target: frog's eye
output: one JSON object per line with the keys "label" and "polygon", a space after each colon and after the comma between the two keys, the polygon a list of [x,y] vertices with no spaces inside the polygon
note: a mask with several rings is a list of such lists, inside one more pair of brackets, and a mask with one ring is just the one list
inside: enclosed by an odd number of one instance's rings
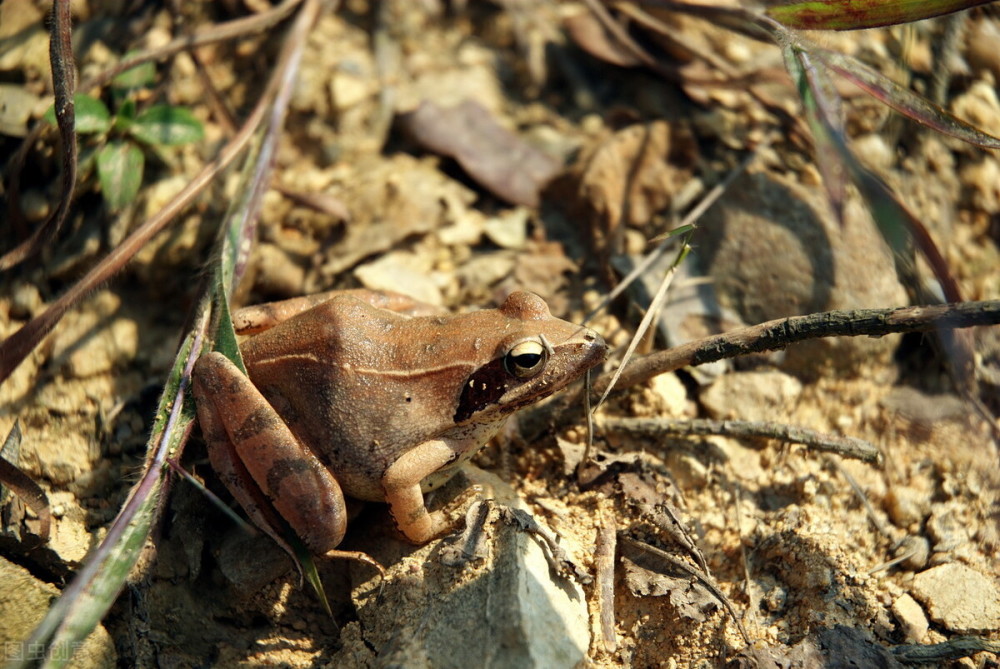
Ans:
{"label": "frog's eye", "polygon": [[535,376],[543,370],[547,362],[548,356],[548,350],[542,343],[532,340],[516,343],[504,357],[504,368],[512,375],[520,379],[527,379]]}

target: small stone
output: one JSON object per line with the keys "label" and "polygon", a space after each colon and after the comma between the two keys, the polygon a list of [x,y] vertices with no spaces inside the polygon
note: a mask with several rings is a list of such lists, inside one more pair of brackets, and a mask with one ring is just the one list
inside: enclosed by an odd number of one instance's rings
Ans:
{"label": "small stone", "polygon": [[971,22],[970,29],[966,39],[967,60],[973,69],[986,69],[993,73],[994,80],[1000,80],[1000,52],[997,48],[997,44],[1000,44],[1000,20],[984,16],[979,20]]}
{"label": "small stone", "polygon": [[443,305],[443,298],[440,289],[430,276],[425,262],[414,254],[403,252],[392,252],[384,255],[377,259],[356,268],[353,275],[369,290],[398,292],[425,303],[438,306]]}
{"label": "small stone", "polygon": [[[414,666],[571,668],[584,665],[591,638],[587,599],[577,580],[554,574],[537,538],[499,518],[499,509],[494,507],[487,512],[471,554],[478,556],[464,561],[442,560],[443,552],[465,552],[475,532],[414,548],[377,531],[366,532],[350,548],[362,550],[386,566],[388,573],[382,594],[369,566],[351,567],[352,574],[365,580],[356,583],[353,593],[366,642],[370,647],[394,649],[378,659],[386,665]],[[516,494],[502,479],[477,470],[477,483],[490,486],[496,499],[507,497],[516,505]],[[582,552],[568,536],[560,536],[560,545],[573,556]]]}
{"label": "small stone", "polygon": [[902,529],[913,529],[926,518],[930,511],[930,501],[926,493],[907,487],[897,485],[890,488],[886,495],[885,500],[886,509],[893,523]]}
{"label": "small stone", "polygon": [[12,292],[12,297],[10,305],[10,318],[26,320],[34,315],[44,305],[37,287],[33,284],[29,283],[18,283],[14,288]]}
{"label": "small stone", "polygon": [[501,214],[487,219],[485,223],[485,233],[490,240],[502,248],[511,249],[522,249],[526,245],[529,210],[524,207],[517,207]]}
{"label": "small stone", "polygon": [[899,563],[900,567],[913,571],[918,571],[925,568],[929,562],[930,554],[930,543],[925,537],[916,535],[910,535],[905,537],[894,552],[894,556],[906,558]]}
{"label": "small stone", "polygon": [[861,136],[853,140],[852,145],[856,156],[868,167],[877,171],[888,169],[892,167],[896,159],[895,150],[888,144],[883,136],[874,133]]}
{"label": "small stone", "polygon": [[23,137],[28,133],[28,125],[32,111],[38,104],[40,100],[37,96],[28,91],[24,85],[1,83],[0,88],[0,99],[4,100],[0,108],[0,130],[4,134]]}
{"label": "small stone", "polygon": [[[695,259],[698,271],[711,277],[720,306],[733,312],[750,325],[778,318],[824,311],[882,307],[907,303],[907,294],[898,280],[891,253],[859,197],[847,197],[840,220],[832,211],[822,187],[806,187],[778,173],[759,172],[742,175],[718,202],[704,214],[692,243],[699,247]],[[860,367],[875,368],[888,364],[899,339],[898,335],[878,338],[858,337],[822,338],[794,344],[775,358],[782,369],[806,377],[833,372],[846,376],[858,375]]]}
{"label": "small stone", "polygon": [[1000,162],[990,157],[985,157],[981,160],[962,169],[961,174],[962,182],[968,187],[970,203],[974,208],[990,215],[994,215],[1000,212]]}
{"label": "small stone", "polygon": [[680,378],[675,374],[659,374],[649,381],[650,393],[656,396],[658,403],[667,415],[678,417],[683,416],[685,409],[688,405],[687,390]]}
{"label": "small stone", "polygon": [[904,594],[893,602],[892,611],[898,623],[906,641],[910,643],[919,643],[927,632],[929,627],[929,623],[923,610],[913,597],[908,594]]}
{"label": "small stone", "polygon": [[739,418],[743,420],[773,420],[775,416],[787,413],[788,407],[796,405],[803,386],[796,378],[778,371],[761,371],[728,374],[720,377],[701,394],[701,401],[712,418],[720,420],[724,419]]}
{"label": "small stone", "polygon": [[970,539],[969,526],[960,509],[954,504],[936,504],[926,524],[926,530],[933,544],[933,551],[939,553],[950,553],[969,543]]}
{"label": "small stone", "polygon": [[372,80],[359,74],[343,71],[333,73],[330,83],[330,91],[336,110],[344,110],[354,106],[367,99],[373,92]]}
{"label": "small stone", "polygon": [[974,569],[960,563],[949,563],[935,567],[916,575],[913,581],[912,591],[916,599],[924,603],[932,620],[952,631],[962,633],[974,633],[997,629],[1000,625],[1000,593],[995,582]]}

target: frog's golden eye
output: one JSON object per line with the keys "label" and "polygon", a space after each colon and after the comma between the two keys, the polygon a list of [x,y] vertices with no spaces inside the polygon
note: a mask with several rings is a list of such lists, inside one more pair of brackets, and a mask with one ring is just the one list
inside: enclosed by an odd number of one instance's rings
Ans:
{"label": "frog's golden eye", "polygon": [[516,343],[508,352],[504,358],[505,369],[513,376],[520,379],[526,379],[534,377],[544,369],[548,358],[548,350],[540,341],[529,340]]}

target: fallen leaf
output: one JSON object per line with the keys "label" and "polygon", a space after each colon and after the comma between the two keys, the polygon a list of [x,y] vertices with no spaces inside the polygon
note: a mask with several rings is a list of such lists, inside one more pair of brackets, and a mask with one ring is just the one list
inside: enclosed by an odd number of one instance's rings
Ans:
{"label": "fallen leaf", "polygon": [[618,131],[581,156],[568,175],[574,197],[570,205],[572,213],[590,225],[595,248],[605,257],[621,253],[625,226],[646,223],[657,213],[668,207],[671,201],[671,193],[679,188],[678,172],[667,163],[671,137],[670,127],[666,122],[659,121],[648,124],[635,124]]}
{"label": "fallen leaf", "polygon": [[444,108],[425,100],[415,111],[401,115],[400,122],[416,142],[428,150],[453,158],[478,183],[500,198],[509,202],[533,207],[538,205],[540,192],[562,167],[558,160],[527,143],[515,134],[498,124],[488,110],[474,101],[466,101],[454,107]]}
{"label": "fallen leaf", "polygon": [[668,596],[671,603],[676,609],[679,615],[699,623],[705,621],[708,615],[718,608],[719,604],[715,597],[702,585],[689,576],[676,577],[654,571],[638,564],[627,557],[623,557],[622,561],[625,567],[626,584],[634,596]]}
{"label": "fallen leaf", "polygon": [[578,46],[592,56],[609,63],[622,67],[635,67],[641,64],[638,58],[618,41],[590,11],[582,11],[566,18],[563,23],[569,35]]}

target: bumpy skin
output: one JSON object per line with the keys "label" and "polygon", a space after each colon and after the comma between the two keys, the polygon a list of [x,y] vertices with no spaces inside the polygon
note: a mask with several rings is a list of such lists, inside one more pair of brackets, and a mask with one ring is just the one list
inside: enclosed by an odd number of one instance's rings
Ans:
{"label": "bumpy skin", "polygon": [[[343,494],[368,501],[386,501],[401,531],[413,542],[424,542],[448,529],[443,513],[428,513],[421,493],[443,482],[497,432],[508,415],[557,391],[604,359],[607,348],[600,336],[590,330],[553,317],[542,299],[527,292],[514,292],[499,308],[459,315],[402,315],[427,313],[430,308],[402,297],[364,291],[347,291],[250,308],[233,315],[239,328],[259,332],[240,345],[250,379],[218,352],[203,356],[195,366],[192,383],[213,466],[253,520],[281,543],[276,528],[286,521],[314,553],[332,551],[342,539],[346,524]],[[529,373],[514,373],[511,356],[524,349],[547,353]]]}

